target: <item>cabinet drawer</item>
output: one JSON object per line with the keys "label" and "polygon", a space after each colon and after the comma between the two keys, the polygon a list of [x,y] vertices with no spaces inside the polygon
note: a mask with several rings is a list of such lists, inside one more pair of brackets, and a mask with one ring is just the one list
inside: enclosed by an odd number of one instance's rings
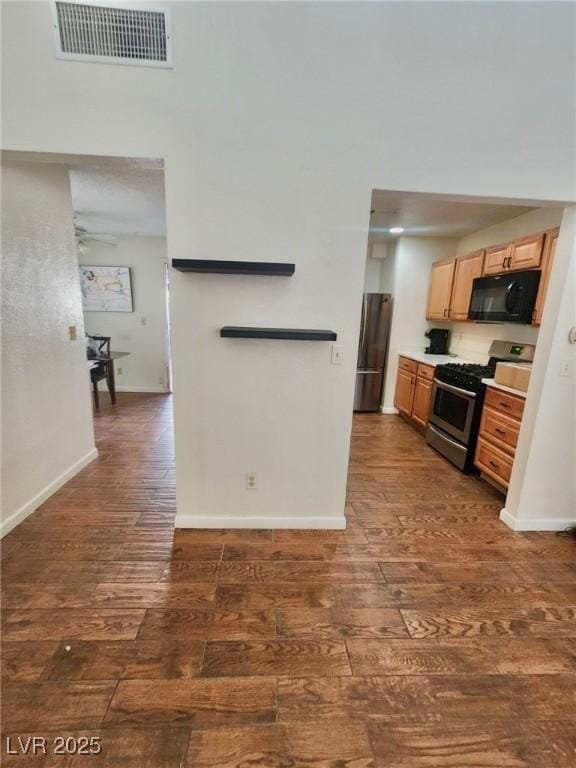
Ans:
{"label": "cabinet drawer", "polygon": [[417,376],[426,380],[431,381],[434,379],[434,375],[435,367],[419,363],[417,370]]}
{"label": "cabinet drawer", "polygon": [[485,406],[493,409],[517,420],[521,420],[523,413],[525,402],[524,398],[518,397],[492,387],[488,387],[485,399]]}
{"label": "cabinet drawer", "polygon": [[514,454],[518,439],[520,428],[520,423],[514,419],[505,416],[499,412],[485,406],[482,413],[482,417],[480,427],[480,436],[487,440],[495,443],[497,447],[508,453]]}
{"label": "cabinet drawer", "polygon": [[418,363],[410,358],[399,356],[399,368],[412,374],[416,374],[418,369]]}
{"label": "cabinet drawer", "polygon": [[510,479],[513,463],[513,458],[507,455],[492,445],[481,438],[478,438],[475,459],[475,463],[476,467],[493,479],[507,487]]}

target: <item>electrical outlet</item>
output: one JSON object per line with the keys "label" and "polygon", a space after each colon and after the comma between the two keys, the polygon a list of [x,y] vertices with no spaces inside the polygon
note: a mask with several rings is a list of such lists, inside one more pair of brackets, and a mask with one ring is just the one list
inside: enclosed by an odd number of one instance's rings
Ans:
{"label": "electrical outlet", "polygon": [[122,375],[123,373],[123,368],[119,367],[118,369],[117,367],[117,373],[118,375]]}
{"label": "electrical outlet", "polygon": [[257,478],[256,473],[252,472],[246,472],[246,489],[253,490],[257,488]]}
{"label": "electrical outlet", "polygon": [[560,367],[560,371],[559,375],[562,377],[570,377],[570,360],[563,360],[561,363]]}
{"label": "electrical outlet", "polygon": [[332,365],[341,365],[343,361],[343,356],[344,354],[342,345],[337,345],[333,344],[331,351],[331,361]]}
{"label": "electrical outlet", "polygon": [[76,341],[77,339],[77,330],[76,326],[72,325],[71,327],[70,325],[68,329],[69,333],[69,340],[72,341]]}
{"label": "electrical outlet", "polygon": [[147,324],[147,317],[145,316],[141,316],[140,321],[141,326],[146,326]]}

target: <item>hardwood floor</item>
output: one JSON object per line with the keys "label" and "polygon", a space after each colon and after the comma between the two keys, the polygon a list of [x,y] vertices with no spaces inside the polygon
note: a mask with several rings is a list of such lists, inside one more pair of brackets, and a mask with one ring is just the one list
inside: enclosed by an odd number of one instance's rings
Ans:
{"label": "hardwood floor", "polygon": [[[462,475],[426,446],[421,436],[397,416],[356,415],[350,465],[346,531],[173,531],[175,507],[171,404],[169,396],[120,394],[117,408],[103,404],[95,419],[100,456],[3,540],[2,766],[107,768],[345,768],[574,768],[576,761],[576,544],[553,534],[514,534],[498,520],[502,497],[478,479]],[[102,739],[100,755],[9,755],[7,735],[12,749],[29,735],[46,736],[50,752],[56,735]]]}

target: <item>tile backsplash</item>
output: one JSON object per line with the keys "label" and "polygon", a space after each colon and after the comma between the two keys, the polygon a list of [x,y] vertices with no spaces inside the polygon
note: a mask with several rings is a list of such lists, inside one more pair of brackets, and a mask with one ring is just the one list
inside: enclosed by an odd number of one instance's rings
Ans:
{"label": "tile backsplash", "polygon": [[473,362],[487,363],[489,355],[489,349],[493,340],[503,340],[531,344],[537,343],[539,329],[534,326],[510,324],[492,324],[457,322],[452,322],[449,327],[451,332],[449,348],[450,352]]}

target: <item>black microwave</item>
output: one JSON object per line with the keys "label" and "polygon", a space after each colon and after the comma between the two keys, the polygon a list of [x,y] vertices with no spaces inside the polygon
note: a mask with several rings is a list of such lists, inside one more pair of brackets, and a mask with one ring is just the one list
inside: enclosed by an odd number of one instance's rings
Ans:
{"label": "black microwave", "polygon": [[524,324],[531,324],[541,276],[540,270],[531,270],[484,277],[474,279],[468,316],[469,319],[481,322],[502,322]]}

